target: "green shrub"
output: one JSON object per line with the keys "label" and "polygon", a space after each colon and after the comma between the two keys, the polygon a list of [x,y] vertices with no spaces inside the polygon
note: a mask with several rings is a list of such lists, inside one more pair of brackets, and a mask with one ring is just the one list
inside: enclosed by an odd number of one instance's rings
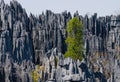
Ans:
{"label": "green shrub", "polygon": [[[32,78],[34,82],[38,82],[39,78],[43,78],[41,79],[44,80],[44,77],[41,75],[44,75],[44,66],[36,65],[35,71],[34,69],[31,73],[32,77]],[[42,74],[39,73],[39,71],[42,71]]]}

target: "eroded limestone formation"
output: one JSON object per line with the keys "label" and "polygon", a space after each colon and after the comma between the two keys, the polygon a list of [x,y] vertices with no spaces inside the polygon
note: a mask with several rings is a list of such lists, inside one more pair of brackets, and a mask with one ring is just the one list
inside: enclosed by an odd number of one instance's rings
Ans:
{"label": "eroded limestone formation", "polygon": [[64,58],[64,54],[67,49],[67,47],[65,43],[66,36],[66,26],[68,21],[72,18],[71,13],[66,11],[62,13],[53,13],[52,11],[48,10],[44,13],[43,13],[38,16],[33,16],[35,15],[31,14],[28,16],[25,10],[18,2],[14,0],[10,2],[10,5],[4,3],[4,0],[1,0],[0,5],[0,82],[33,82],[34,80],[34,73],[32,76],[32,71],[36,69],[36,65],[38,65],[43,66],[37,72],[41,75],[38,80],[38,82],[44,81],[45,82],[67,82],[65,81],[72,82],[119,82],[120,78],[120,53],[119,55],[120,49],[120,16],[114,16],[114,15],[103,17],[97,17],[97,13],[90,17],[86,15],[85,17],[81,16],[77,11],[73,16],[74,17],[78,17],[82,22],[84,26],[84,31],[83,29],[84,37],[84,41],[85,49],[84,56],[85,58],[81,61],[75,61],[70,58]]}

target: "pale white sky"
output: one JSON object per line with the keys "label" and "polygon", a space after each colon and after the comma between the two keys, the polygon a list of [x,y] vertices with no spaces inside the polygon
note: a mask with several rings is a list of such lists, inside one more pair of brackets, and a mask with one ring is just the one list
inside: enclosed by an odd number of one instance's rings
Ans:
{"label": "pale white sky", "polygon": [[[41,14],[43,10],[45,13],[46,9],[47,9],[51,10],[56,13],[60,13],[66,10],[72,12],[70,13],[74,13],[77,9],[78,11],[81,15],[85,15],[86,13],[90,13],[91,16],[92,14],[97,12],[99,14],[97,15],[103,16],[107,15],[116,14],[120,13],[120,0],[16,0],[23,6],[21,7],[25,8],[28,14],[31,12],[36,15]],[[11,1],[9,0],[5,0],[6,3],[8,3]]]}

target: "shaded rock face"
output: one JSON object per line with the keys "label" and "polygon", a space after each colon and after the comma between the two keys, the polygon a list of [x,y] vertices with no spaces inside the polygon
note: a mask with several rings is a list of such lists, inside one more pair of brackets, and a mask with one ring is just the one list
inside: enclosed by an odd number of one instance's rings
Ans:
{"label": "shaded rock face", "polygon": [[0,80],[1,82],[5,82],[5,75],[4,68],[2,67],[0,67],[0,77],[1,75]]}
{"label": "shaded rock face", "polygon": [[60,52],[64,53],[66,49],[65,43],[64,41],[66,37],[65,32],[66,27],[66,23],[71,19],[71,15],[66,12],[65,12],[61,14],[54,14],[54,13],[50,11],[46,11],[46,14],[45,15],[43,14],[38,17],[40,18],[36,18],[32,15],[30,15],[30,24],[32,25],[30,25],[32,29],[32,36],[31,34],[33,41],[34,50],[35,56],[35,63],[38,63],[37,59],[41,59],[39,60],[42,61],[44,55],[47,51],[52,49],[53,48],[57,48],[58,50],[58,52]]}
{"label": "shaded rock face", "polygon": [[1,30],[0,35],[0,46],[1,54],[4,55],[7,53],[5,52],[9,52],[14,60],[15,61],[21,63],[23,59],[29,60],[31,59],[32,61],[33,57],[32,40],[30,38],[30,34],[27,29],[28,28],[27,26],[27,22],[25,24],[25,20],[26,21],[28,21],[28,17],[25,11],[24,12],[20,5],[20,4],[15,1],[14,1],[10,3],[10,6],[4,4],[4,2],[1,2],[1,19],[0,19],[1,21],[0,32]]}
{"label": "shaded rock face", "polygon": [[80,15],[79,15],[77,11],[74,15],[74,17],[78,17],[82,22],[84,26],[84,31],[83,29],[84,37],[84,42],[86,51],[84,52],[85,62],[77,61],[77,62],[69,58],[65,59],[63,54],[66,52],[67,47],[65,43],[66,35],[67,37],[66,31],[66,27],[67,23],[72,17],[70,13],[71,12],[64,11],[66,12],[56,14],[48,10],[44,13],[43,13],[38,16],[37,17],[32,14],[28,16],[26,12],[18,2],[14,0],[10,2],[10,5],[5,4],[3,0],[1,0],[0,5],[0,77],[1,75],[0,80],[2,82],[33,82],[32,76],[31,75],[31,71],[36,68],[35,67],[37,64],[46,66],[45,67],[45,72],[43,76],[45,80],[45,81],[60,82],[69,81],[80,82],[78,81],[93,82],[97,81],[104,82],[109,81],[113,82],[117,82],[120,80],[119,76],[120,72],[120,58],[119,54],[120,40],[120,16],[114,16],[114,15],[103,17],[97,17],[97,16],[96,12],[93,16],[89,17],[87,15],[84,17]]}

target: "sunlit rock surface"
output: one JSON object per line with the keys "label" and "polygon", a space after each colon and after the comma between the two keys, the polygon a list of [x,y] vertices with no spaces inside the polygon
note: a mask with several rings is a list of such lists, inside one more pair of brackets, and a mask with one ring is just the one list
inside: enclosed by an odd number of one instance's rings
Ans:
{"label": "sunlit rock surface", "polygon": [[82,22],[84,26],[84,31],[83,29],[84,37],[84,41],[85,48],[84,57],[86,58],[81,61],[75,61],[70,58],[64,58],[64,54],[67,49],[67,47],[65,43],[66,35],[67,37],[66,31],[66,27],[67,23],[72,17],[71,13],[66,11],[61,13],[54,13],[50,10],[46,10],[46,12],[34,17],[33,13],[28,16],[25,10],[18,2],[14,0],[10,2],[10,5],[4,3],[4,0],[1,0],[0,5],[0,82],[34,82],[34,79],[35,75],[31,73],[36,69],[37,69],[37,65],[39,65],[41,69],[36,72],[40,75],[37,82],[119,82],[120,80],[120,16],[114,16],[114,15],[103,17],[97,17],[97,13],[90,17],[89,18],[86,14],[84,17],[80,15],[79,15],[77,11],[73,16],[74,17],[78,17]]}

